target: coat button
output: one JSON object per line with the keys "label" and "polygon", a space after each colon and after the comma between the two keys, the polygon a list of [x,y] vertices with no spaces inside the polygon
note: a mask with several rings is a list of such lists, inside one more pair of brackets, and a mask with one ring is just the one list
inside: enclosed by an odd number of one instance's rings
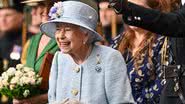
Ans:
{"label": "coat button", "polygon": [[141,21],[141,17],[137,17],[138,20]]}
{"label": "coat button", "polygon": [[74,70],[76,73],[80,72],[80,68],[79,67],[75,67],[77,68],[74,68]]}
{"label": "coat button", "polygon": [[134,19],[137,20],[137,18],[138,17],[134,16]]}
{"label": "coat button", "polygon": [[75,96],[78,95],[78,90],[74,89],[70,92]]}

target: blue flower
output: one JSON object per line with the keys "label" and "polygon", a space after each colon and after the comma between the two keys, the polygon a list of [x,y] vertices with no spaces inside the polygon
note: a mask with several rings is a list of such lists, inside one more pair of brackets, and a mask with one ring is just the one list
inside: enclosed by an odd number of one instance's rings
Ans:
{"label": "blue flower", "polygon": [[59,3],[55,3],[53,7],[52,6],[49,13],[50,19],[53,19],[60,18],[60,17],[63,13],[64,12],[62,2],[57,2]]}
{"label": "blue flower", "polygon": [[51,13],[56,13],[57,11],[57,7],[52,7],[51,9]]}
{"label": "blue flower", "polygon": [[52,7],[50,10],[49,15],[51,18],[52,14],[55,14],[57,11],[57,7]]}

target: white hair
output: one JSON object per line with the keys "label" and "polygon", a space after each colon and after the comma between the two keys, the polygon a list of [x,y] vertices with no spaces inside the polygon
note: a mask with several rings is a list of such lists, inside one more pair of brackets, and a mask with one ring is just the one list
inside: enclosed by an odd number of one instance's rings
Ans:
{"label": "white hair", "polygon": [[93,44],[94,42],[94,35],[92,35],[93,33],[89,30],[82,27],[80,27],[80,30],[84,33],[88,35],[87,45],[88,44]]}

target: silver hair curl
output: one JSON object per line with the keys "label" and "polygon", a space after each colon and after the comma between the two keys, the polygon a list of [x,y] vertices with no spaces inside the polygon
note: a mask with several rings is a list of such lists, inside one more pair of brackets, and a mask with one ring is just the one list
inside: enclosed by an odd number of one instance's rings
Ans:
{"label": "silver hair curl", "polygon": [[80,30],[84,33],[88,35],[87,45],[88,44],[94,44],[94,40],[93,42],[94,38],[94,35],[92,35],[93,33],[89,30],[82,27],[80,27]]}

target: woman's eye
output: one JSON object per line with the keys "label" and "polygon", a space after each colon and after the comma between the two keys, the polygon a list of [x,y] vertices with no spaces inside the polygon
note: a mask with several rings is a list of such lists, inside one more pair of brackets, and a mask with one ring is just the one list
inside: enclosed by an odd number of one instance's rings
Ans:
{"label": "woman's eye", "polygon": [[71,28],[65,28],[65,31],[71,31]]}
{"label": "woman's eye", "polygon": [[61,29],[57,28],[56,29],[55,34],[58,33],[60,33]]}
{"label": "woman's eye", "polygon": [[60,31],[61,29],[60,28],[56,28],[56,31]]}

